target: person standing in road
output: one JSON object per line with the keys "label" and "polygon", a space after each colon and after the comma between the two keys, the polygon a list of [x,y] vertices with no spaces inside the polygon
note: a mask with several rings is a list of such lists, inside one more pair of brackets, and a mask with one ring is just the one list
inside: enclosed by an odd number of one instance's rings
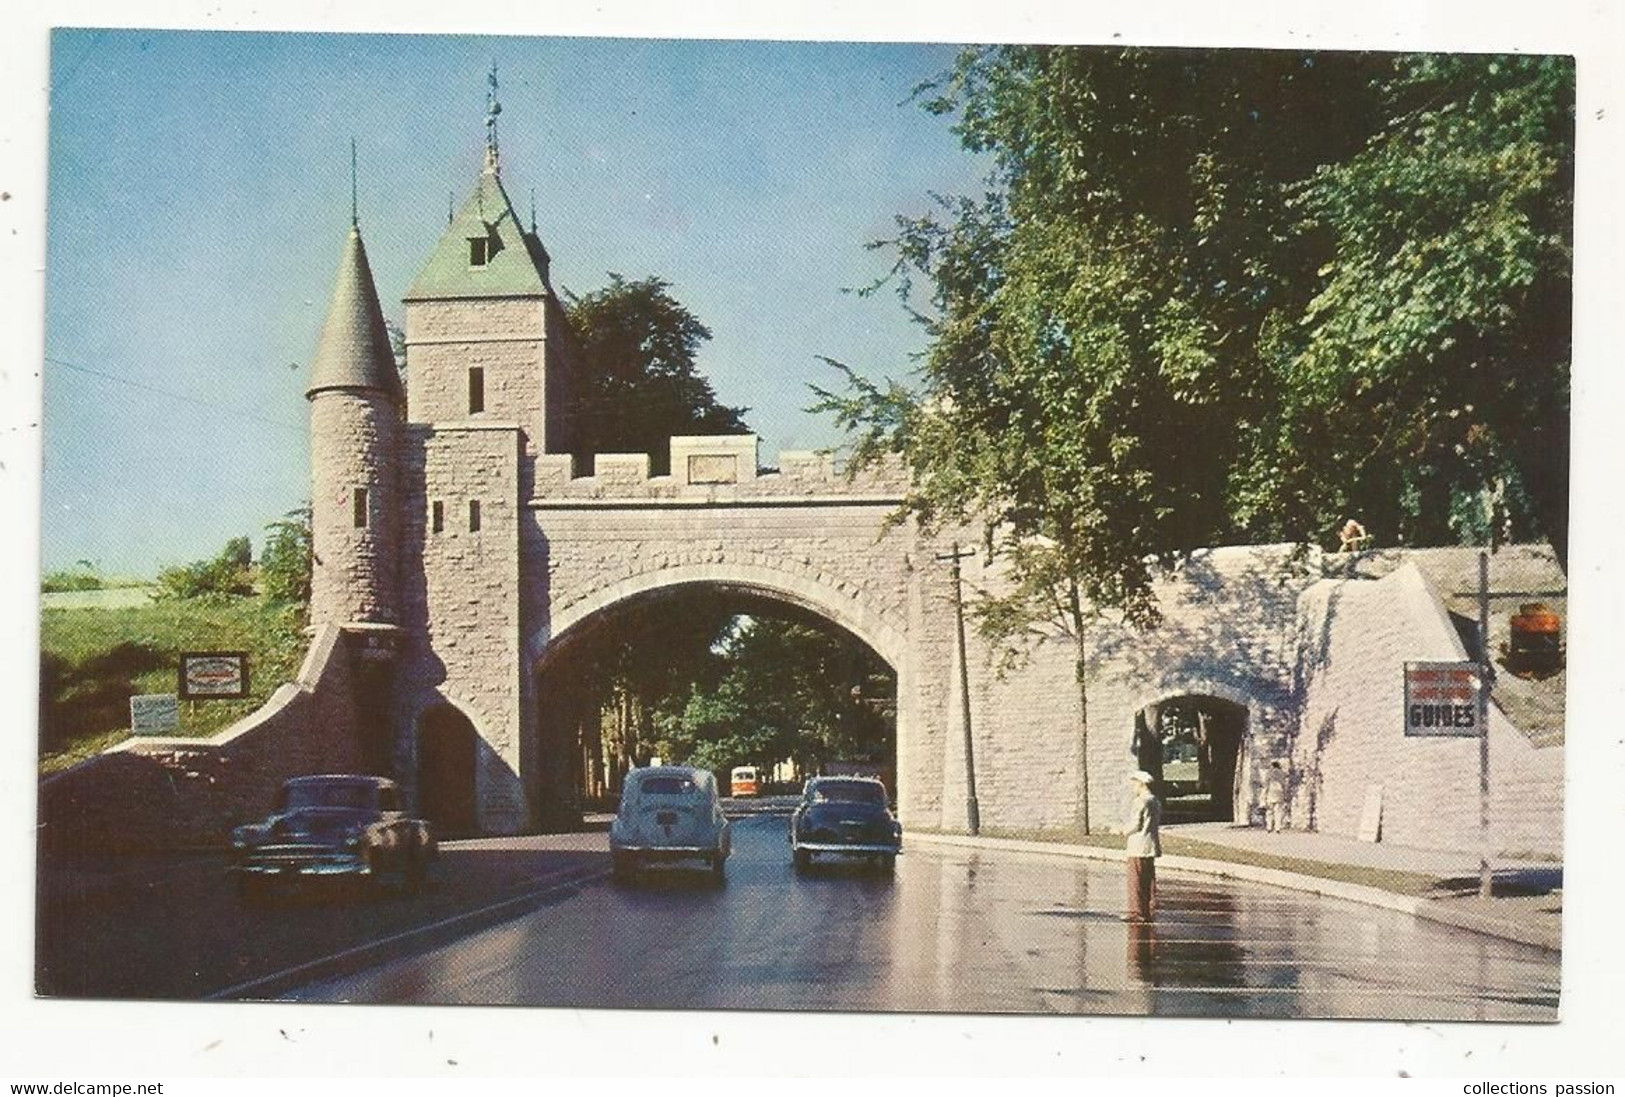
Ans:
{"label": "person standing in road", "polygon": [[1268,831],[1274,833],[1284,828],[1285,820],[1287,781],[1286,774],[1280,761],[1274,761],[1266,775],[1265,793],[1266,825]]}
{"label": "person standing in road", "polygon": [[1142,769],[1130,776],[1135,788],[1134,797],[1125,825],[1128,875],[1129,917],[1131,921],[1148,922],[1154,915],[1155,860],[1161,853],[1159,830],[1161,806],[1152,791],[1153,776]]}

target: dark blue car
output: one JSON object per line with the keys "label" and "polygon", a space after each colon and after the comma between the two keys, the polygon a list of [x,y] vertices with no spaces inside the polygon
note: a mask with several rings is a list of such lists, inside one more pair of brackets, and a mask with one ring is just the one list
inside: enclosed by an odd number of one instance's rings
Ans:
{"label": "dark blue car", "polygon": [[902,846],[902,826],[890,812],[885,785],[876,778],[844,777],[816,777],[806,784],[803,796],[790,821],[790,834],[795,870],[804,872],[817,856],[866,857],[886,874],[893,871]]}

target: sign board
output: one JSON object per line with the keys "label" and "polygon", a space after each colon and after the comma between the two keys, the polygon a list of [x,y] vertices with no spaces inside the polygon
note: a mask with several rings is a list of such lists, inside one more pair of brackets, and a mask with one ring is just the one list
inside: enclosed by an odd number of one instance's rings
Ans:
{"label": "sign board", "polygon": [[181,654],[178,696],[186,700],[207,699],[231,699],[244,698],[249,695],[248,652],[192,652]]}
{"label": "sign board", "polygon": [[133,734],[158,734],[178,729],[178,698],[173,694],[133,695],[130,699],[131,729]]}
{"label": "sign board", "polygon": [[1436,737],[1477,737],[1481,734],[1479,703],[1480,667],[1474,662],[1407,662],[1404,666],[1405,690],[1404,708],[1405,734],[1409,736]]}

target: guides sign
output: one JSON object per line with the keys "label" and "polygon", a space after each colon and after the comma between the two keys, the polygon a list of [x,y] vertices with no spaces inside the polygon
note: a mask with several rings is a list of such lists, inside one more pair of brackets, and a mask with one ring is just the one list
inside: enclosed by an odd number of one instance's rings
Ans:
{"label": "guides sign", "polygon": [[179,696],[185,700],[243,698],[249,695],[248,652],[192,652],[181,654],[179,681]]}
{"label": "guides sign", "polygon": [[1479,665],[1472,662],[1407,662],[1404,667],[1405,683],[1405,735],[1410,736],[1441,736],[1478,737],[1480,733]]}

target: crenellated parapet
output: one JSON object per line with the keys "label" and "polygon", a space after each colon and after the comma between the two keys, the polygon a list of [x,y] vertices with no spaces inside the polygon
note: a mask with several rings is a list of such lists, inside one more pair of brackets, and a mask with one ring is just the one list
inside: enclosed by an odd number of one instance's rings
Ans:
{"label": "crenellated parapet", "polygon": [[838,498],[900,500],[907,488],[907,475],[899,462],[850,473],[839,467],[833,454],[821,451],[783,451],[776,468],[761,468],[758,437],[753,434],[673,437],[670,443],[670,475],[652,476],[648,454],[598,454],[591,460],[591,475],[582,475],[578,458],[567,454],[547,454],[535,458],[535,500],[603,500]]}

